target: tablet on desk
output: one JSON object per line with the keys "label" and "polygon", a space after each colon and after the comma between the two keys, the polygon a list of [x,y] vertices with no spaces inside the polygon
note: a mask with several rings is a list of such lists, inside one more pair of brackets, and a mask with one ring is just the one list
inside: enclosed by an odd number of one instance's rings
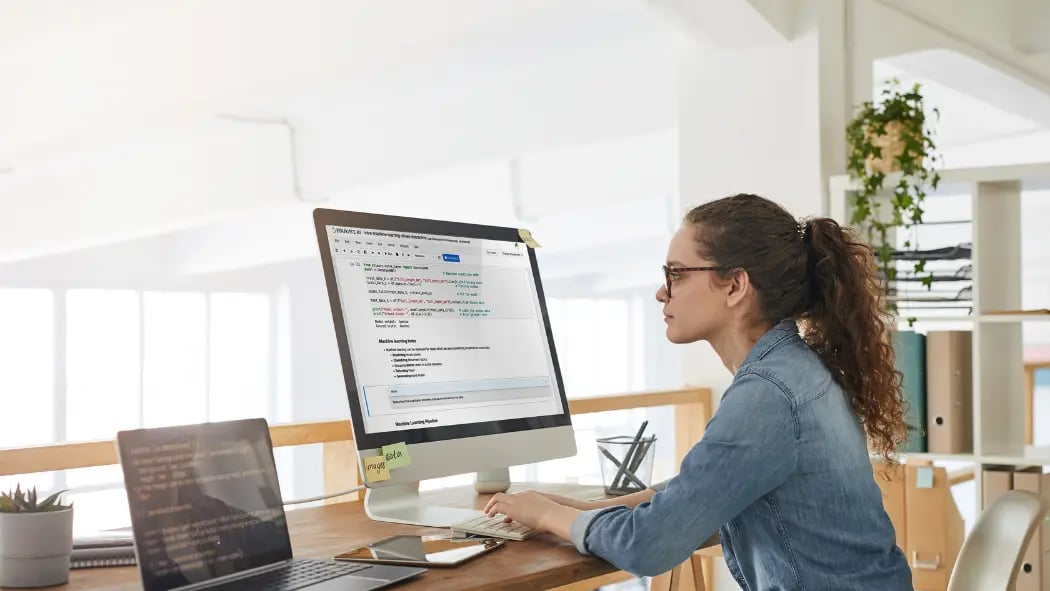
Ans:
{"label": "tablet on desk", "polygon": [[488,552],[503,546],[506,540],[489,538],[481,539],[451,539],[447,537],[426,537],[402,535],[389,538],[339,554],[333,559],[354,562],[437,567],[448,567],[455,566]]}

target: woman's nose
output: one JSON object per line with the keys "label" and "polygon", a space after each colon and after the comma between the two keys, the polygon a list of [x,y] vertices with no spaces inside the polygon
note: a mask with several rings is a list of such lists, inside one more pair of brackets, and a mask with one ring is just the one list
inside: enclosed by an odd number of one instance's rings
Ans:
{"label": "woman's nose", "polygon": [[658,289],[655,295],[655,297],[658,302],[665,303],[670,299],[668,298],[666,286],[662,285]]}

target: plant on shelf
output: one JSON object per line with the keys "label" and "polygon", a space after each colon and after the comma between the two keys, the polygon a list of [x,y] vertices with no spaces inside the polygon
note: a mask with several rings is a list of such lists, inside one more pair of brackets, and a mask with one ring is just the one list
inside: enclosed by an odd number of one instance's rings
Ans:
{"label": "plant on shelf", "polygon": [[[866,101],[857,110],[846,131],[848,146],[848,172],[859,188],[850,197],[850,223],[865,233],[872,247],[887,287],[898,275],[892,258],[896,247],[890,242],[890,230],[906,230],[923,221],[923,202],[929,190],[936,189],[940,178],[937,169],[943,163],[934,143],[935,133],[927,118],[919,83],[903,90],[898,80],[892,79],[883,86],[878,101]],[[932,284],[932,275],[925,270],[926,259],[914,260],[913,270],[928,290]],[[888,179],[893,179],[892,196],[888,199],[889,212],[882,211],[884,185]],[[897,308],[893,299],[887,299],[889,310],[896,312]],[[931,111],[935,120],[939,118],[939,110],[934,107]],[[904,249],[913,248],[911,240],[903,242]]]}
{"label": "plant on shelf", "polygon": [[24,492],[19,485],[14,490],[6,493],[0,493],[0,587],[39,587],[63,584],[68,581],[72,548],[72,533],[73,513],[72,504],[63,504],[60,499],[61,491],[39,500],[35,487]]}

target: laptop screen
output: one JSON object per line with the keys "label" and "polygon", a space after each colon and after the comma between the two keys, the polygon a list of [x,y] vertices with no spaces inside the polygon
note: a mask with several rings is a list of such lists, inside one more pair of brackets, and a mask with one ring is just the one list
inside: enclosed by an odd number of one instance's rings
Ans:
{"label": "laptop screen", "polygon": [[291,558],[292,554],[267,424],[263,418],[185,426],[119,432],[118,441],[144,591],[160,591],[232,574]]}

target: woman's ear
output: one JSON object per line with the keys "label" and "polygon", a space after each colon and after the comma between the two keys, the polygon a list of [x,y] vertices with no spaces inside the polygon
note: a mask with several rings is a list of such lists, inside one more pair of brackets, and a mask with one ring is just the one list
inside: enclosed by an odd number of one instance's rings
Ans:
{"label": "woman's ear", "polygon": [[748,273],[743,269],[738,269],[734,271],[729,283],[726,302],[728,307],[735,307],[743,304],[752,292],[752,287]]}

